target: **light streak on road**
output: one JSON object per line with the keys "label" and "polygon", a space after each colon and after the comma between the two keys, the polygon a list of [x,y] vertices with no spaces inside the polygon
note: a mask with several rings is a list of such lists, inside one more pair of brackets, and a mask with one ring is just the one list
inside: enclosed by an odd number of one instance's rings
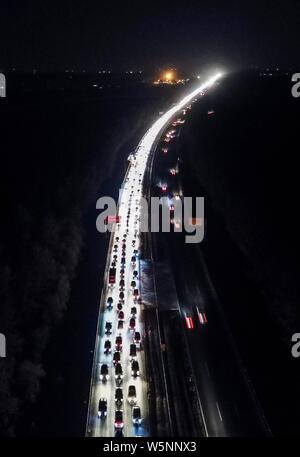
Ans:
{"label": "light streak on road", "polygon": [[[146,377],[145,358],[142,341],[141,348],[137,350],[137,360],[139,364],[140,375],[135,378],[131,375],[130,346],[133,342],[133,333],[128,329],[131,316],[131,308],[135,305],[137,309],[136,320],[136,329],[142,336],[144,332],[144,327],[142,319],[142,305],[134,303],[131,281],[136,280],[136,288],[140,290],[139,278],[133,277],[133,270],[139,271],[139,259],[137,255],[135,267],[131,261],[136,249],[140,254],[140,199],[142,192],[142,184],[149,156],[153,146],[162,131],[173,117],[196,97],[214,84],[222,75],[218,73],[193,91],[165,113],[152,125],[141,140],[134,154],[129,155],[129,165],[120,193],[118,214],[120,218],[120,224],[115,225],[116,230],[112,233],[110,242],[99,313],[92,374],[86,432],[86,436],[100,436],[113,437],[115,433],[115,411],[120,408],[123,412],[124,436],[149,436],[148,385]],[[121,406],[117,407],[115,400],[116,383],[113,359],[116,337],[122,335],[123,344],[120,361],[123,369],[123,381],[120,387],[123,389],[123,401]],[[132,385],[136,386],[136,403],[141,409],[142,422],[139,427],[134,426],[132,420],[132,407],[127,400],[128,387]],[[118,321],[117,304],[119,300],[119,284],[121,279],[124,279],[124,299],[123,303],[124,319],[124,328],[118,328]],[[108,271],[114,260],[114,255],[117,255],[116,264],[116,282],[113,287],[108,284]],[[98,406],[100,398],[107,398],[107,415],[105,419],[99,419],[98,414]],[[108,364],[109,379],[105,382],[100,381],[100,369],[103,364]],[[124,276],[121,276],[121,257],[124,235],[126,240]],[[105,335],[105,322],[111,322],[112,326],[111,335]],[[108,338],[111,343],[111,353],[107,354],[103,346]],[[110,296],[114,300],[112,309],[106,308],[107,300]]]}
{"label": "light streak on road", "polygon": [[220,409],[218,402],[216,402],[217,410],[221,421],[223,421],[223,420]]}

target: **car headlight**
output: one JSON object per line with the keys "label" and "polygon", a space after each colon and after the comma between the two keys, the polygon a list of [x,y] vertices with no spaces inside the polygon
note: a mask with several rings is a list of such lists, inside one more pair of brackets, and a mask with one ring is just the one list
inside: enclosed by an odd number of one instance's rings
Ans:
{"label": "car headlight", "polygon": [[101,373],[100,375],[100,380],[104,379],[103,378],[103,375]]}

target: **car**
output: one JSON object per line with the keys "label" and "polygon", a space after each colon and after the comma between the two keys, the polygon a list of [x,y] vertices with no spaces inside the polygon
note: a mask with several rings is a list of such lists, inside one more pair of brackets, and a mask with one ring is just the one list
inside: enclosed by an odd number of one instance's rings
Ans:
{"label": "car", "polygon": [[130,405],[134,405],[136,402],[137,401],[136,396],[136,387],[133,385],[129,385],[128,390],[128,401]]}
{"label": "car", "polygon": [[136,358],[136,345],[134,344],[130,344],[130,358],[132,359]]}
{"label": "car", "polygon": [[123,304],[119,302],[118,301],[117,307],[117,311],[120,312],[122,310],[123,306]]}
{"label": "car", "polygon": [[105,398],[100,398],[98,406],[98,417],[102,419],[106,418],[107,414],[107,399]]}
{"label": "car", "polygon": [[122,365],[120,363],[116,363],[115,366],[115,378],[117,382],[117,380],[121,381],[123,378],[123,372]]}
{"label": "car", "polygon": [[135,317],[137,313],[137,309],[134,305],[134,307],[131,307],[131,313],[132,317]]}
{"label": "car", "polygon": [[161,189],[162,189],[163,192],[166,192],[167,190],[167,186],[165,185],[163,185]]}
{"label": "car", "polygon": [[132,256],[131,261],[132,265],[135,265],[136,261],[136,257],[134,256]]}
{"label": "car", "polygon": [[122,388],[117,388],[115,391],[115,401],[118,408],[120,408],[123,402],[123,392]]}
{"label": "car", "polygon": [[109,285],[113,287],[114,283],[115,285],[116,277],[116,269],[112,267],[109,270]]}
{"label": "car", "polygon": [[115,364],[120,362],[120,351],[115,351],[113,357],[113,363]]}
{"label": "car", "polygon": [[110,340],[106,340],[104,344],[104,349],[106,354],[110,353],[111,351],[111,342]]}
{"label": "car", "polygon": [[117,336],[115,342],[115,346],[117,351],[121,351],[122,349],[122,336],[118,335],[120,336]]}
{"label": "car", "polygon": [[124,268],[123,268],[121,269],[120,270],[120,275],[123,276],[124,276],[125,272]]}
{"label": "car", "polygon": [[133,318],[130,318],[129,325],[129,330],[135,330],[135,326],[136,322],[135,323],[135,318],[131,317]]}
{"label": "car", "polygon": [[106,382],[109,378],[108,371],[108,365],[106,364],[102,364],[100,370],[100,379],[102,382]]}
{"label": "car", "polygon": [[134,338],[134,342],[136,345],[140,345],[141,341],[141,337],[140,332],[136,331],[135,330]]}
{"label": "car", "polygon": [[137,426],[141,424],[142,419],[141,418],[141,411],[139,406],[134,406],[132,409],[132,418],[133,424]]}
{"label": "car", "polygon": [[139,271],[135,270],[133,272],[133,277],[137,278],[138,276],[138,272]]}
{"label": "car", "polygon": [[126,258],[127,257],[123,256],[121,258],[121,263],[123,266],[126,262]]}
{"label": "car", "polygon": [[131,369],[132,376],[137,377],[135,376],[139,376],[140,372],[139,374],[139,364],[137,360],[133,360],[132,362]]}
{"label": "car", "polygon": [[124,321],[122,320],[118,320],[117,330],[118,328],[118,330],[122,330],[123,328]]}
{"label": "car", "polygon": [[133,292],[134,300],[137,301],[138,301],[140,297],[139,295],[139,291],[136,287]]}
{"label": "car", "polygon": [[112,324],[111,322],[107,321],[105,325],[105,333],[108,334],[106,335],[111,334]]}
{"label": "car", "polygon": [[107,308],[110,309],[112,308],[113,304],[113,299],[112,297],[108,297],[107,302]]}
{"label": "car", "polygon": [[123,411],[119,410],[115,412],[115,419],[114,426],[115,424],[115,429],[123,429],[124,424],[123,419]]}
{"label": "car", "polygon": [[194,329],[194,323],[192,315],[185,313],[185,319],[186,327],[189,329]]}
{"label": "car", "polygon": [[203,325],[207,324],[207,317],[205,312],[204,311],[200,311],[198,307],[196,307],[197,313],[198,318],[200,325]]}
{"label": "car", "polygon": [[116,253],[115,255],[114,253],[113,258],[115,262],[117,261],[117,257],[118,257]]}
{"label": "car", "polygon": [[124,289],[125,285],[125,283],[124,279],[121,279],[119,282],[119,287],[122,289]]}
{"label": "car", "polygon": [[133,280],[131,282],[131,288],[134,289],[136,288],[136,282],[137,281]]}
{"label": "car", "polygon": [[119,297],[120,301],[123,301],[125,296],[124,294],[125,293],[121,291],[119,294]]}

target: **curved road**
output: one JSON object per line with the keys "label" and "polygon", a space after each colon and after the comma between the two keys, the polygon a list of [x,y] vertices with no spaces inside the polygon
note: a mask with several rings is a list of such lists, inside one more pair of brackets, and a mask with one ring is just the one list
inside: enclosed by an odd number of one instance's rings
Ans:
{"label": "curved road", "polygon": [[[139,264],[137,255],[137,264],[134,268],[130,263],[135,248],[139,251],[140,215],[141,208],[139,202],[142,190],[142,184],[149,156],[154,144],[163,130],[177,113],[188,105],[197,96],[213,85],[222,75],[217,74],[193,91],[160,117],[150,128],[140,142],[134,154],[129,156],[129,164],[120,195],[118,215],[120,216],[120,224],[114,224],[109,247],[103,288],[100,303],[92,372],[88,413],[86,429],[86,436],[100,436],[111,437],[115,436],[115,412],[118,408],[115,403],[115,395],[116,385],[114,373],[113,356],[116,336],[121,335],[123,340],[123,347],[121,353],[121,361],[124,376],[122,385],[123,395],[123,404],[119,407],[123,412],[123,436],[149,436],[148,407],[148,386],[145,377],[145,355],[143,351],[143,340],[141,345],[141,349],[137,351],[137,358],[140,369],[140,376],[133,378],[131,372],[129,348],[133,341],[133,332],[128,330],[131,306],[134,306],[131,285],[134,269],[139,271]],[[124,324],[123,329],[118,329],[118,315],[116,308],[119,298],[120,264],[121,260],[122,240],[126,233],[126,255],[124,281],[124,300],[123,304],[124,318]],[[141,409],[142,421],[140,427],[133,426],[132,417],[132,409],[127,400],[128,385],[135,385],[137,394],[136,403]],[[116,283],[112,288],[108,283],[108,277],[109,269],[114,259],[114,255],[117,255],[116,266]],[[98,418],[98,406],[100,398],[105,398],[107,402],[107,417],[103,419]],[[136,330],[143,334],[142,305],[137,304]],[[108,364],[109,379],[105,382],[100,380],[100,371],[103,364]],[[104,350],[104,344],[107,339],[111,342],[112,353],[107,355]],[[105,335],[105,328],[106,322],[111,322],[112,326],[111,335]],[[110,311],[106,306],[109,297],[113,298],[113,306]],[[128,209],[130,213],[127,226]],[[137,288],[139,288],[138,279],[137,280]]]}

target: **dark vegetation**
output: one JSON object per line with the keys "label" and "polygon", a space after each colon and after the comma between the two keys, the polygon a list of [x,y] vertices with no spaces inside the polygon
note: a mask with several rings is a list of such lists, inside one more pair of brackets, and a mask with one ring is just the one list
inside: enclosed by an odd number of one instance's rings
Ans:
{"label": "dark vegetation", "polygon": [[[28,424],[27,417],[34,424],[41,413],[34,405],[40,394],[42,385],[49,401],[42,406],[47,410],[47,422],[52,425],[52,433],[63,433],[54,426],[57,414],[53,400],[57,393],[52,391],[48,381],[62,352],[67,338],[74,344],[74,352],[79,339],[78,328],[64,328],[68,335],[60,334],[60,348],[53,341],[55,330],[67,312],[77,314],[77,320],[94,317],[90,329],[95,330],[98,303],[85,302],[85,308],[78,308],[73,289],[81,269],[81,262],[89,242],[86,230],[88,213],[96,220],[95,202],[105,189],[116,191],[119,187],[127,156],[152,119],[164,105],[171,94],[159,90],[131,85],[130,90],[121,88],[102,94],[68,93],[68,98],[56,93],[32,93],[30,97],[7,97],[0,106],[1,152],[0,180],[2,211],[0,234],[0,329],[7,337],[7,359],[0,359],[0,431],[6,435],[35,433]],[[72,373],[73,379],[79,376],[86,355],[72,352],[63,359],[65,368],[71,355],[77,360],[77,371]],[[83,288],[87,290],[92,286],[98,294],[100,278],[96,275],[92,278],[87,278]],[[43,360],[50,341],[53,347],[48,353],[46,367]],[[99,246],[106,246],[106,239],[98,237]],[[96,233],[94,222],[87,226]],[[72,415],[75,422],[75,400]],[[83,392],[76,392],[80,399]]]}

